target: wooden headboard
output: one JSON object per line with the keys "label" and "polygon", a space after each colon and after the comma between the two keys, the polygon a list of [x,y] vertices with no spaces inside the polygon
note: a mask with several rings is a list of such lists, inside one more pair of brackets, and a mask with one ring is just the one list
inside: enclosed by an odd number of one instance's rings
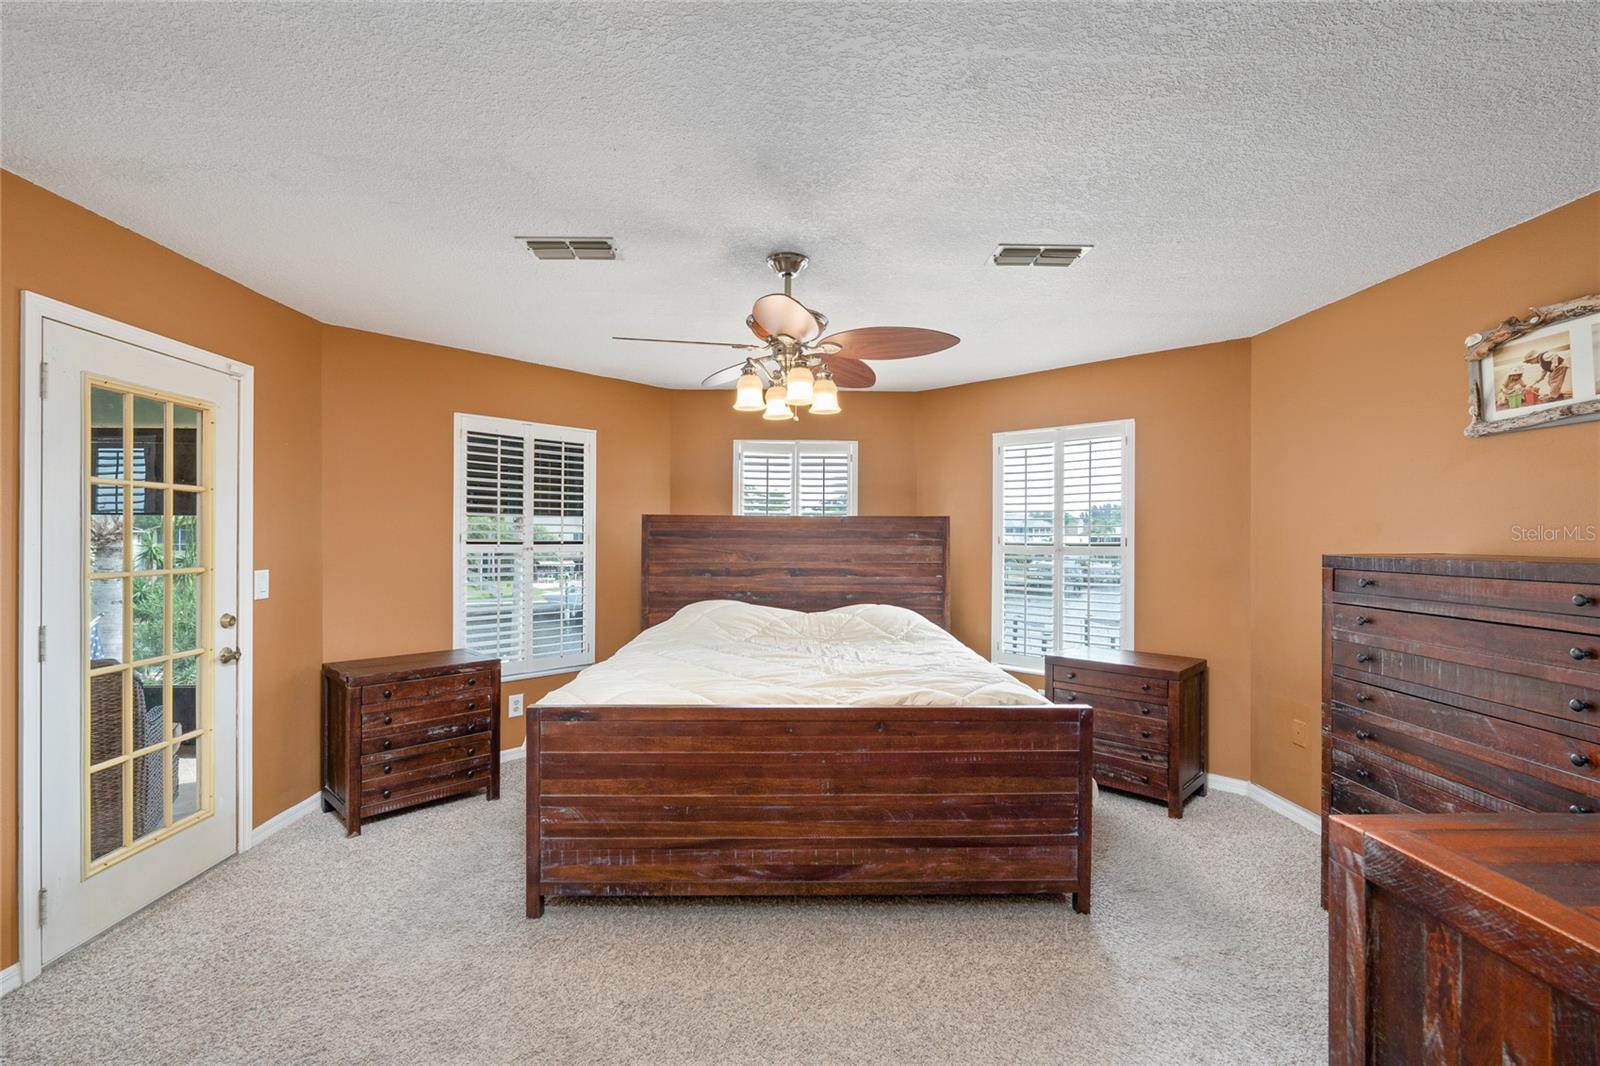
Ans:
{"label": "wooden headboard", "polygon": [[728,599],[801,611],[820,611],[857,603],[883,603],[913,609],[948,630],[949,517],[945,516],[882,516],[822,518],[671,515],[643,516],[642,571],[642,612],[644,628],[663,622],[687,604],[710,599]]}

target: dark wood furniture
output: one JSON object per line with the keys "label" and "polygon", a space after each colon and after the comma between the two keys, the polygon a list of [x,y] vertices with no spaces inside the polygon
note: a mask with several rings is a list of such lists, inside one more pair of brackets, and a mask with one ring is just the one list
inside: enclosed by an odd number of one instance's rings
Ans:
{"label": "dark wood furniture", "polygon": [[339,813],[349,835],[357,835],[365,818],[453,795],[484,791],[491,801],[499,795],[499,733],[500,663],[464,649],[323,664],[322,808]]}
{"label": "dark wood furniture", "polygon": [[1592,818],[1557,814],[1336,817],[1329,821],[1330,872],[1329,1064],[1491,1063],[1595,1065],[1600,1062],[1600,834]]}
{"label": "dark wood furniture", "polygon": [[1094,777],[1100,786],[1165,801],[1171,818],[1181,818],[1184,802],[1192,795],[1206,793],[1208,668],[1204,659],[1129,651],[1096,651],[1074,656],[1046,657],[1047,695],[1056,703],[1087,704],[1094,708]]}
{"label": "dark wood furniture", "polygon": [[[1092,837],[1092,711],[1087,707],[1040,705],[976,707],[840,706],[541,706],[529,711],[526,902],[528,917],[540,917],[546,897],[565,895],[769,895],[1069,893],[1080,913],[1090,909]],[[645,624],[657,624],[688,603],[724,597],[803,611],[857,603],[895,603],[947,624],[947,517],[811,519],[650,516],[644,520]]]}
{"label": "dark wood furniture", "polygon": [[1447,556],[1328,556],[1324,558],[1323,811],[1327,815],[1541,811],[1593,814],[1600,804],[1600,560],[1525,559]]}
{"label": "dark wood furniture", "polygon": [[813,518],[672,515],[648,515],[643,518],[642,569],[642,611],[644,628],[658,624],[686,605],[704,600],[725,599],[811,612],[864,603],[891,604],[915,610],[942,627],[949,629],[948,571],[949,520],[947,516],[882,516]]}

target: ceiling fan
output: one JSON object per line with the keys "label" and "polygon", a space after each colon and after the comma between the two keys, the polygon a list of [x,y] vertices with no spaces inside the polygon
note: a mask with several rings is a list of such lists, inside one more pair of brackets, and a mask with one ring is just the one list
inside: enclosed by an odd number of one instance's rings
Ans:
{"label": "ceiling fan", "polygon": [[720,347],[751,352],[743,361],[707,376],[702,385],[713,387],[737,382],[735,411],[762,411],[764,420],[795,420],[799,408],[809,408],[812,414],[839,414],[838,387],[869,388],[876,382],[876,374],[864,360],[907,358],[939,352],[959,343],[959,337],[939,331],[907,327],[864,327],[824,336],[828,317],[799,303],[791,294],[793,277],[808,265],[808,257],[796,252],[775,252],[766,257],[770,267],[783,278],[783,292],[767,294],[756,301],[745,322],[761,343],[751,344],[615,336],[615,340]]}

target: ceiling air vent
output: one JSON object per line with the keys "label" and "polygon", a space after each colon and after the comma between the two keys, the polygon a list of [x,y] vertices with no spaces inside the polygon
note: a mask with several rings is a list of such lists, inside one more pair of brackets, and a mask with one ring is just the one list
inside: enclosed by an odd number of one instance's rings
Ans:
{"label": "ceiling air vent", "polygon": [[615,260],[616,248],[612,238],[523,237],[517,237],[518,241],[522,242],[531,253],[540,260]]}
{"label": "ceiling air vent", "polygon": [[997,247],[992,259],[995,266],[1071,266],[1093,246],[1087,245],[1072,245],[1002,244]]}

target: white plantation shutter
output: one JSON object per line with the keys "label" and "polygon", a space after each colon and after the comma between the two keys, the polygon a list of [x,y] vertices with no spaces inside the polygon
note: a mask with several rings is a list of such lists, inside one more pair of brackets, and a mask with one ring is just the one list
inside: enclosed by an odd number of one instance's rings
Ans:
{"label": "white plantation shutter", "polygon": [[794,513],[794,456],[792,451],[752,451],[745,452],[740,458],[736,477],[740,482],[737,513],[747,515],[788,515]]}
{"label": "white plantation shutter", "polygon": [[734,514],[747,515],[796,515],[804,517],[853,515],[857,512],[856,487],[857,445],[852,441],[787,441],[745,440],[735,442]]}
{"label": "white plantation shutter", "polygon": [[573,668],[593,662],[594,431],[458,414],[456,498],[457,504],[456,645],[503,660],[504,676],[515,677]]}
{"label": "white plantation shutter", "polygon": [[1132,529],[1133,421],[995,434],[995,557],[992,656],[1003,665],[1041,667],[1044,654],[1128,647],[1131,640],[1133,564]]}

